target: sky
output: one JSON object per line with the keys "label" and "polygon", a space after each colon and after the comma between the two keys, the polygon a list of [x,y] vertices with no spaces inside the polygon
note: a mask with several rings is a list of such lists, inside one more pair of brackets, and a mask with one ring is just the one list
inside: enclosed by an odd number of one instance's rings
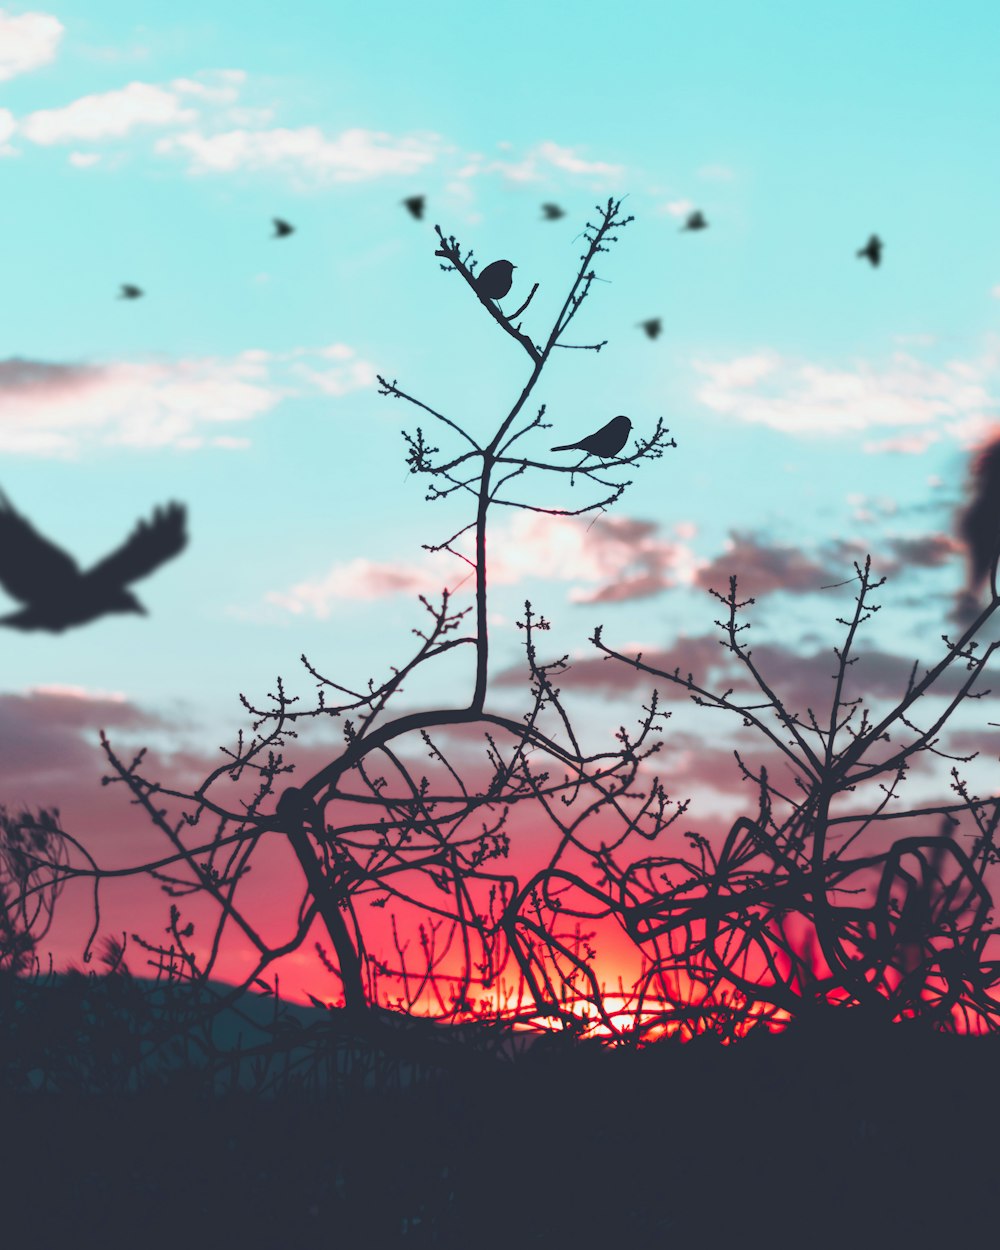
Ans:
{"label": "sky", "polygon": [[[876,654],[868,689],[898,690],[914,657],[934,657],[965,571],[954,523],[972,453],[1000,430],[1000,254],[996,5],[737,3],[527,4],[298,3],[291,12],[256,3],[82,3],[0,8],[0,224],[5,242],[0,330],[0,486],[13,506],[85,566],[114,548],[155,507],[177,499],[188,508],[189,547],[135,588],[150,615],[108,617],[60,635],[5,632],[0,694],[0,802],[59,804],[70,827],[115,859],[151,843],[121,799],[101,788],[100,727],[126,748],[150,743],[168,774],[202,775],[246,720],[238,694],[262,701],[280,674],[296,694],[313,694],[302,653],[334,680],[363,683],[406,657],[421,613],[416,595],[463,582],[464,567],[420,548],[448,536],[455,510],[425,502],[423,484],[407,474],[401,428],[422,424],[416,411],[378,394],[377,373],[479,433],[494,426],[524,385],[526,361],[434,256],[436,222],[484,262],[504,256],[518,264],[512,300],[539,282],[529,324],[540,335],[563,302],[595,204],[621,195],[634,218],[608,255],[574,331],[607,347],[554,359],[539,389],[552,429],[535,435],[539,455],[626,412],[641,435],[663,418],[678,446],[639,471],[625,499],[594,523],[504,515],[491,535],[493,660],[498,705],[518,707],[519,613],[527,597],[554,622],[550,648],[577,661],[566,683],[598,745],[641,704],[645,688],[597,663],[587,640],[600,623],[610,644],[681,663],[708,647],[730,573],[754,596],[753,633],[774,667],[821,695],[850,590],[830,591],[868,551],[888,581],[867,638]],[[720,783],[717,733],[679,708],[673,784],[700,797],[706,819],[740,807],[739,784]],[[464,702],[468,674],[454,667],[436,686]],[[873,232],[886,242],[878,270],[855,254]],[[400,202],[426,195],[426,218],[416,222]],[[680,230],[692,208],[706,213],[707,231]],[[296,225],[289,239],[271,238],[274,215]],[[543,221],[541,203],[559,202],[567,216]],[[124,282],[144,289],[137,301],[116,298]],[[636,323],[662,318],[655,342]]]}

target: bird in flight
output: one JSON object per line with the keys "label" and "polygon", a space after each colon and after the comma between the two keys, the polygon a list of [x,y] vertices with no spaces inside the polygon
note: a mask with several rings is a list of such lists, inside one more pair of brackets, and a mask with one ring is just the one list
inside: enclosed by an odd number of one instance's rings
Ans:
{"label": "bird in flight", "polygon": [[512,285],[512,272],[517,267],[507,260],[503,259],[492,262],[486,266],[475,280],[476,288],[485,299],[499,300],[503,298],[510,292]]}
{"label": "bird in flight", "polygon": [[185,508],[175,502],[156,510],[151,521],[140,520],[129,539],[84,574],[72,556],[38,533],[13,507],[0,490],[0,584],[9,595],[26,605],[18,611],[0,618],[0,624],[25,631],[42,630],[58,633],[70,627],[84,624],[110,612],[145,614],[145,608],[125,585],[147,575],[183,549],[187,541]]}
{"label": "bird in flight", "polygon": [[699,210],[694,210],[688,214],[685,223],[681,228],[682,231],[694,231],[708,228],[708,223],[703,213]]}
{"label": "bird in flight", "polygon": [[658,337],[661,332],[662,326],[661,318],[650,318],[637,324],[642,328],[650,339],[654,339]]}
{"label": "bird in flight", "polygon": [[606,459],[617,456],[627,442],[632,424],[630,419],[624,415],[618,415],[597,431],[574,443],[553,447],[551,451],[578,450]]}
{"label": "bird in flight", "polygon": [[879,267],[882,252],[884,244],[877,234],[872,234],[864,248],[858,249],[857,254],[857,258],[867,258],[873,267]]}
{"label": "bird in flight", "polygon": [[542,208],[544,216],[544,220],[550,221],[560,219],[566,215],[565,210],[557,204],[553,203],[543,203]]}
{"label": "bird in flight", "polygon": [[415,219],[420,220],[423,218],[426,200],[424,195],[415,195],[402,200],[403,204]]}
{"label": "bird in flight", "polygon": [[274,233],[271,238],[284,238],[294,233],[295,227],[285,220],[276,217],[272,219],[274,227]]}
{"label": "bird in flight", "polygon": [[966,587],[959,597],[959,617],[963,622],[978,615],[981,592],[988,582],[991,595],[995,584],[997,563],[1000,558],[1000,439],[982,449],[973,464],[971,499],[960,518],[959,529],[968,553],[968,575]]}
{"label": "bird in flight", "polygon": [[131,284],[121,284],[119,299],[136,299],[142,297],[144,293],[142,289],[135,285]]}

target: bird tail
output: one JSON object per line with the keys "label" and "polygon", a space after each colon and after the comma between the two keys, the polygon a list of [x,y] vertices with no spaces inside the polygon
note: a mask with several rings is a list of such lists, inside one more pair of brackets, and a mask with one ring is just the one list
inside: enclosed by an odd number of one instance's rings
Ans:
{"label": "bird tail", "polygon": [[577,449],[577,444],[568,444],[566,445],[561,445],[551,448],[552,452],[567,450]]}

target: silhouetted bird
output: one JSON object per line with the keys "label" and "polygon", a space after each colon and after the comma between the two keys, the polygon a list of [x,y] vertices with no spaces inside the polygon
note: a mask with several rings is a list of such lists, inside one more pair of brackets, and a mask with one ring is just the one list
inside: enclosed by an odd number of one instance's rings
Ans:
{"label": "silhouetted bird", "polygon": [[879,266],[884,245],[880,238],[874,234],[870,236],[866,246],[858,250],[856,254],[858,258],[867,258],[873,267]]}
{"label": "silhouetted bird", "polygon": [[16,512],[0,491],[0,583],[10,596],[28,605],[16,613],[0,618],[0,624],[23,630],[59,632],[71,626],[84,624],[108,612],[146,613],[144,607],[124,585],[145,576],[182,550],[186,543],[184,507],[173,502],[164,509],[157,508],[152,521],[140,521],[129,539],[86,573],[81,573],[73,557],[37,533],[33,526]]}
{"label": "silhouetted bird", "polygon": [[661,332],[662,324],[660,318],[652,318],[637,324],[645,331],[649,338],[654,339],[658,337]]}
{"label": "silhouetted bird", "polygon": [[506,259],[495,261],[485,267],[475,280],[476,288],[484,298],[496,300],[502,299],[510,292],[512,285],[512,272],[517,267]]}
{"label": "silhouetted bird", "polygon": [[566,212],[558,205],[554,203],[543,203],[542,208],[545,220],[557,220],[565,216]]}
{"label": "silhouetted bird", "polygon": [[708,228],[708,223],[703,213],[699,210],[695,210],[688,214],[685,224],[681,228],[682,231],[694,231]]}
{"label": "silhouetted bird", "polygon": [[605,459],[616,456],[625,445],[628,439],[632,424],[626,415],[618,415],[599,430],[575,443],[553,447],[551,451],[579,450]]}
{"label": "silhouetted bird", "polygon": [[282,238],[288,236],[295,232],[295,227],[283,219],[277,218],[272,218],[274,229],[274,233],[271,238]]}
{"label": "silhouetted bird", "polygon": [[972,472],[972,499],[960,518],[959,527],[961,536],[968,548],[968,572],[967,585],[959,600],[959,619],[970,619],[978,614],[978,603],[984,584],[995,579],[997,558],[1000,553],[1000,438],[981,450],[975,460]]}
{"label": "silhouetted bird", "polygon": [[121,284],[119,299],[136,299],[141,297],[144,293],[142,289],[137,286],[130,284]]}
{"label": "silhouetted bird", "polygon": [[406,198],[402,202],[413,217],[418,220],[423,218],[425,206],[425,195],[416,195]]}

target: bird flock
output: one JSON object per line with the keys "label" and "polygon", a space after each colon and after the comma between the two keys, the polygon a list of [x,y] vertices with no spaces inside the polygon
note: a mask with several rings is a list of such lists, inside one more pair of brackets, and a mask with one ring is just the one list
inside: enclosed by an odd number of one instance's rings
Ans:
{"label": "bird flock", "polygon": [[[141,520],[126,541],[85,573],[70,554],[42,535],[19,513],[0,490],[0,587],[25,606],[0,618],[0,624],[23,631],[42,630],[58,633],[111,613],[145,613],[144,606],[126,586],[142,578],[179,553],[187,544],[185,507],[174,502],[155,510],[152,521]],[[577,441],[552,447],[552,452],[577,451],[606,460],[619,456],[628,440],[633,422],[620,413],[598,430]],[[473,281],[483,301],[498,301],[510,294],[516,265],[504,258],[488,263]],[[874,233],[856,255],[879,267],[884,244]],[[400,203],[415,220],[423,220],[427,197],[420,194],[406,197]],[[690,210],[680,228],[683,232],[704,231],[709,224],[702,210]],[[273,239],[285,239],[296,233],[296,226],[281,217],[272,217]],[[143,288],[132,282],[120,284],[119,300],[134,301],[146,295]],[[662,331],[662,320],[655,316],[636,323],[650,339],[656,339]],[[541,204],[542,221],[556,221],[566,216],[566,211],[554,202]],[[975,567],[980,580],[985,578],[986,569]]]}

